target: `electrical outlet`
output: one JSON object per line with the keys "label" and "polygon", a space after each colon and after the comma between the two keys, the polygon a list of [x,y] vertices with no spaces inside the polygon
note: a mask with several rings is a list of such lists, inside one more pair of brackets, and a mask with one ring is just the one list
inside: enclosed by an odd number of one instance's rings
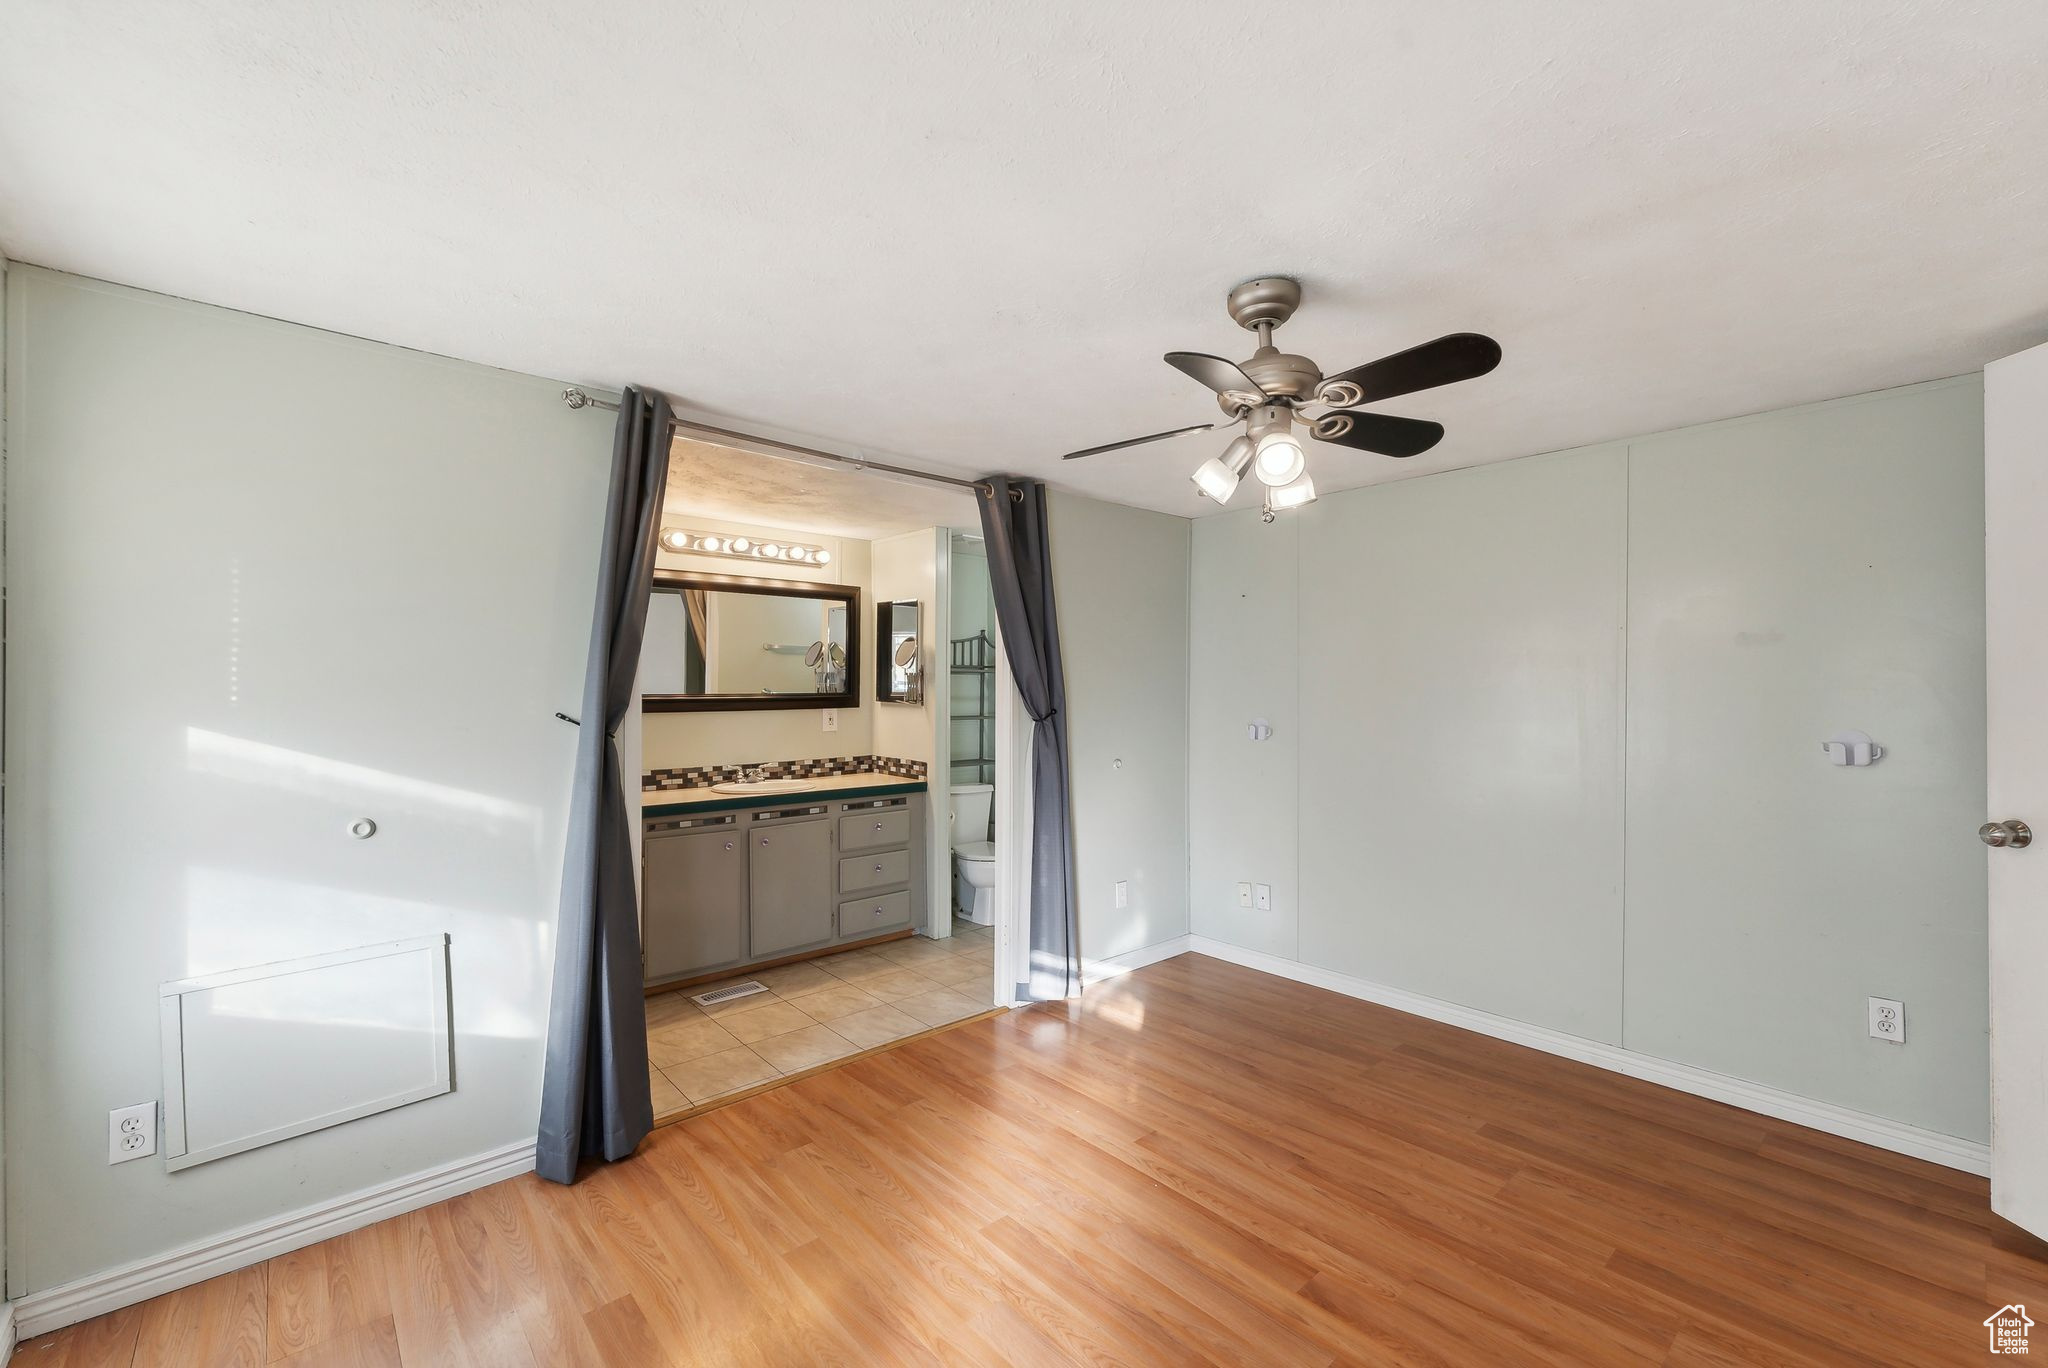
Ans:
{"label": "electrical outlet", "polygon": [[1261,884],[1254,885],[1254,904],[1257,910],[1266,911],[1272,910],[1273,902],[1271,885]]}
{"label": "electrical outlet", "polygon": [[1120,880],[1114,883],[1114,906],[1119,909],[1128,908],[1128,881]]}
{"label": "electrical outlet", "polygon": [[156,1152],[156,1128],[157,1106],[154,1101],[113,1110],[109,1113],[108,1160],[110,1165],[150,1156]]}
{"label": "electrical outlet", "polygon": [[838,709],[823,709],[822,714],[822,730],[827,733],[836,732],[839,726]]}
{"label": "electrical outlet", "polygon": [[1248,882],[1240,882],[1236,885],[1238,905],[1243,908],[1251,908],[1253,904],[1252,884]]}
{"label": "electrical outlet", "polygon": [[1903,1003],[1898,1001],[1870,996],[1868,1000],[1868,1033],[1871,1037],[1896,1044],[1905,1044],[1906,1038]]}

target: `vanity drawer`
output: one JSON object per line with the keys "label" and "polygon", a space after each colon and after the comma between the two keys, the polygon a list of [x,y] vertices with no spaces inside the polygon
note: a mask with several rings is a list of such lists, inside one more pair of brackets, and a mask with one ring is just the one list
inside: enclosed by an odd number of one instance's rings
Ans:
{"label": "vanity drawer", "polygon": [[838,935],[843,938],[886,932],[909,924],[911,917],[910,895],[906,890],[850,901],[840,902],[838,910]]}
{"label": "vanity drawer", "polygon": [[840,849],[848,851],[907,845],[910,837],[909,812],[899,809],[893,811],[873,810],[845,815],[839,819],[838,832]]}
{"label": "vanity drawer", "polygon": [[842,894],[909,883],[910,859],[908,850],[892,850],[869,855],[859,855],[843,858],[839,861],[838,886]]}

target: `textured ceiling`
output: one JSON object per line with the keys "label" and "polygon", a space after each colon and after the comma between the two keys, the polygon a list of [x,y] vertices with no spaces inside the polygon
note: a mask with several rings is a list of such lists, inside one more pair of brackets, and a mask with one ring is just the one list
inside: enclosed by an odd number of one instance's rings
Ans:
{"label": "textured ceiling", "polygon": [[672,444],[664,507],[668,513],[684,517],[694,515],[783,530],[870,540],[936,526],[977,527],[980,513],[970,492],[891,478],[876,472],[860,472],[773,458],[712,443],[677,438]]}
{"label": "textured ceiling", "polygon": [[1214,417],[1209,395],[1159,362],[1163,350],[1249,351],[1221,307],[1228,286],[1254,273],[1296,273],[1309,297],[1280,340],[1335,370],[1455,329],[1491,332],[1507,359],[1489,378],[1381,407],[1447,423],[1441,447],[1407,464],[1319,447],[1312,468],[1326,490],[1965,371],[2048,336],[2048,8],[2034,0],[1730,0],[1689,4],[1425,0],[1249,6],[1212,0],[793,3],[499,3],[25,0],[0,12],[0,250],[58,268],[594,386],[656,384],[697,409],[941,469],[1040,473],[1086,493],[1181,513],[1200,511],[1185,475],[1221,441],[1200,435],[1061,467],[1060,451]]}

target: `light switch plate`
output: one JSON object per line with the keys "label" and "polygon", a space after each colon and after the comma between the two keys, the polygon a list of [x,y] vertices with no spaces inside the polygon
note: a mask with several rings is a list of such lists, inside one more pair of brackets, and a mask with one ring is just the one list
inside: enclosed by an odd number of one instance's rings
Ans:
{"label": "light switch plate", "polygon": [[838,709],[823,709],[822,714],[822,730],[827,733],[836,732],[839,726]]}
{"label": "light switch plate", "polygon": [[1252,884],[1248,882],[1240,882],[1236,885],[1238,905],[1243,908],[1251,908],[1253,904]]}
{"label": "light switch plate", "polygon": [[1261,883],[1254,886],[1254,894],[1255,906],[1257,910],[1268,911],[1272,909],[1273,904],[1272,889],[1270,885]]}
{"label": "light switch plate", "polygon": [[1873,1038],[1901,1045],[1906,1042],[1906,1032],[1903,1005],[1900,1001],[1873,997],[1868,999],[1868,1033]]}
{"label": "light switch plate", "polygon": [[1114,885],[1114,906],[1119,909],[1128,908],[1128,882],[1123,880],[1117,880]]}

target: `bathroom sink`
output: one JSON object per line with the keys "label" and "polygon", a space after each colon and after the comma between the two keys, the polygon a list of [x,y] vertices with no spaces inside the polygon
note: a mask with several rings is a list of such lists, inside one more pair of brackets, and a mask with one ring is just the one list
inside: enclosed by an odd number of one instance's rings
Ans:
{"label": "bathroom sink", "polygon": [[812,779],[784,778],[742,782],[732,781],[712,785],[712,792],[736,795],[771,795],[803,792],[816,788],[817,784]]}

